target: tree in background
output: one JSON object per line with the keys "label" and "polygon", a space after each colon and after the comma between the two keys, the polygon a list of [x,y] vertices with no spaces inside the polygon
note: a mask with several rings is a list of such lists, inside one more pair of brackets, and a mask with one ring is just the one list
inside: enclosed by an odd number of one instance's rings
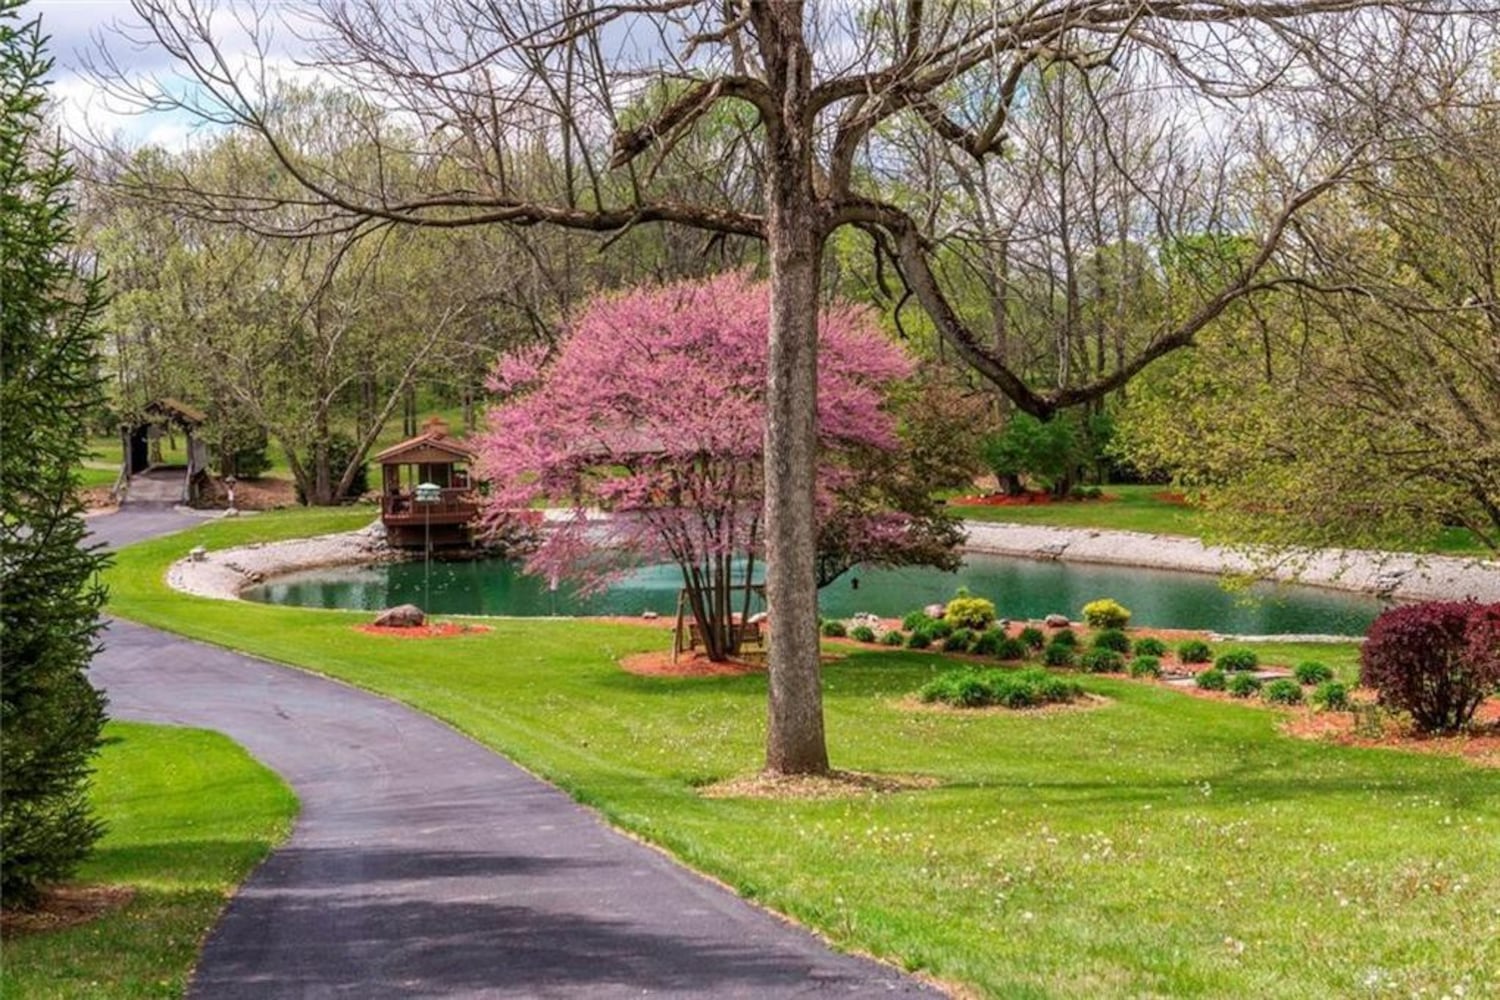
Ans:
{"label": "tree in background", "polygon": [[44,83],[51,66],[37,20],[20,24],[15,0],[0,0],[0,513],[0,742],[5,766],[0,774],[0,891],[8,905],[34,901],[42,884],[68,876],[103,831],[89,809],[86,784],[104,718],[104,698],[89,683],[85,673],[95,648],[103,592],[96,579],[105,557],[86,547],[78,480],[91,410],[99,404],[96,321],[102,304],[101,287],[68,255],[72,237],[68,191],[73,176],[60,148],[48,143]]}
{"label": "tree in background", "polygon": [[[691,608],[713,660],[735,653],[734,615],[748,611],[749,591],[734,595],[753,580],[764,556],[765,393],[769,290],[738,272],[711,279],[647,288],[598,299],[579,315],[552,359],[538,353],[501,360],[493,387],[507,399],[490,413],[488,430],[477,438],[480,476],[492,483],[484,519],[498,530],[539,502],[572,504],[572,517],[547,532],[528,564],[533,572],[603,581],[624,565],[669,561],[680,567]],[[883,406],[888,391],[911,372],[910,362],[876,328],[870,314],[850,307],[829,307],[818,314],[823,361],[818,384],[819,471],[815,500],[820,578],[826,584],[856,563],[891,565],[931,562],[952,568],[959,531],[932,503],[925,485],[904,478],[896,420]]]}

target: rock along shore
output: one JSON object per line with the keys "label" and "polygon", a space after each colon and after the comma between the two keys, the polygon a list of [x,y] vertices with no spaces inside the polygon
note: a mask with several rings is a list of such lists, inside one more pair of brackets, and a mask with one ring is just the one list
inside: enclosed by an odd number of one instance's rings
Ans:
{"label": "rock along shore", "polygon": [[167,574],[167,584],[179,591],[197,596],[226,600],[237,600],[241,591],[277,575],[324,566],[363,564],[400,560],[404,555],[387,547],[384,527],[377,521],[365,528],[350,532],[256,544],[204,553],[201,559],[185,558],[173,563]]}
{"label": "rock along shore", "polygon": [[1197,539],[1171,535],[984,522],[966,522],[968,552],[1223,575],[1229,573],[1377,595],[1401,601],[1475,598],[1482,602],[1500,602],[1500,561],[1341,549],[1305,550],[1274,560],[1235,549],[1206,545]]}

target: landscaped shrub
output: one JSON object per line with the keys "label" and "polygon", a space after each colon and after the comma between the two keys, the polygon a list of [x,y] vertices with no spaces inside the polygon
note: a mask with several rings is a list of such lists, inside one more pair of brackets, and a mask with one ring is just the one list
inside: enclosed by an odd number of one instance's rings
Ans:
{"label": "landscaped shrub", "polygon": [[1210,662],[1212,655],[1211,646],[1200,640],[1187,640],[1179,645],[1177,651],[1179,660],[1185,664],[1193,664]]}
{"label": "landscaped shrub", "polygon": [[921,700],[928,703],[940,702],[961,707],[976,707],[999,705],[1011,708],[1022,708],[1045,704],[1069,702],[1082,696],[1083,690],[1077,682],[1054,676],[1040,669],[1017,671],[964,669],[943,674],[924,685],[918,693]]}
{"label": "landscaped shrub", "polygon": [[849,630],[849,636],[858,641],[866,643],[872,643],[876,641],[876,636],[873,629],[867,625],[859,625]]}
{"label": "landscaped shrub", "polygon": [[1300,684],[1312,686],[1332,680],[1334,676],[1332,669],[1318,661],[1305,661],[1300,663],[1295,667],[1294,674],[1296,679]]}
{"label": "landscaped shrub", "polygon": [[1078,644],[1078,639],[1075,633],[1069,628],[1063,628],[1053,634],[1048,645],[1062,645],[1075,648]]}
{"label": "landscaped shrub", "polygon": [[1215,660],[1215,667],[1227,672],[1239,672],[1255,670],[1259,663],[1258,655],[1254,651],[1244,648],[1237,648],[1224,653]]}
{"label": "landscaped shrub", "polygon": [[896,647],[904,645],[906,641],[906,636],[900,631],[894,629],[883,634],[880,639],[881,644],[892,647]]}
{"label": "landscaped shrub", "polygon": [[1151,655],[1138,655],[1131,660],[1128,666],[1128,672],[1131,677],[1161,677],[1162,671],[1159,658]]}
{"label": "landscaped shrub", "polygon": [[981,633],[975,637],[971,650],[974,654],[990,657],[995,657],[999,649],[1001,641],[1005,638],[1005,634],[1001,629],[991,628]]}
{"label": "landscaped shrub", "polygon": [[1056,667],[1073,667],[1076,662],[1076,654],[1073,646],[1066,644],[1054,642],[1046,647],[1043,656],[1043,660],[1046,665]]}
{"label": "landscaped shrub", "polygon": [[821,626],[821,632],[824,637],[844,637],[848,634],[844,622],[834,619],[830,619],[823,622]]}
{"label": "landscaped shrub", "polygon": [[1028,626],[1019,631],[1018,638],[1030,648],[1040,650],[1046,645],[1046,636],[1042,630],[1033,626]]}
{"label": "landscaped shrub", "polygon": [[1340,682],[1330,680],[1319,685],[1315,690],[1311,699],[1314,705],[1329,711],[1344,711],[1350,708],[1350,700],[1348,686]]}
{"label": "landscaped shrub", "polygon": [[934,637],[930,631],[926,629],[919,629],[910,633],[907,638],[906,643],[907,648],[914,649],[925,649],[930,647],[934,641]]}
{"label": "landscaped shrub", "polygon": [[919,630],[931,625],[935,620],[928,615],[922,610],[917,610],[907,613],[902,620],[902,626],[903,630],[910,632]]}
{"label": "landscaped shrub", "polygon": [[1262,689],[1262,682],[1251,673],[1236,673],[1227,680],[1226,689],[1231,696],[1239,698],[1247,698]]}
{"label": "landscaped shrub", "polygon": [[1122,630],[1115,628],[1109,628],[1095,633],[1091,641],[1091,646],[1095,649],[1108,650],[1123,654],[1130,650],[1130,641]]}
{"label": "landscaped shrub", "polygon": [[1135,656],[1147,656],[1159,658],[1167,654],[1167,646],[1162,640],[1152,637],[1144,637],[1134,641],[1131,650]]}
{"label": "landscaped shrub", "polygon": [[932,621],[925,629],[935,639],[945,639],[949,637],[955,629],[953,623],[943,619]]}
{"label": "landscaped shrub", "polygon": [[1112,599],[1101,599],[1088,603],[1083,607],[1082,612],[1085,623],[1093,628],[1104,629],[1123,629],[1128,623],[1132,612]]}
{"label": "landscaped shrub", "polygon": [[1029,650],[1025,643],[1021,642],[1018,638],[1004,637],[1000,641],[998,650],[996,654],[997,658],[1006,661],[1018,661],[1023,660],[1027,657]]}
{"label": "landscaped shrub", "polygon": [[1376,690],[1382,705],[1407,711],[1417,727],[1424,731],[1448,731],[1466,726],[1485,697],[1500,683],[1500,605],[1482,605],[1472,602],[1432,602],[1395,607],[1381,614],[1372,625],[1361,651],[1361,683]]}
{"label": "landscaped shrub", "polygon": [[970,629],[961,627],[953,630],[943,641],[943,650],[949,652],[962,653],[970,651],[975,639],[975,633]]}
{"label": "landscaped shrub", "polygon": [[1095,648],[1086,651],[1079,656],[1079,663],[1087,671],[1093,673],[1102,673],[1121,672],[1124,668],[1124,660],[1118,652],[1110,649],[1102,649]]}
{"label": "landscaped shrub", "polygon": [[1224,690],[1226,686],[1226,674],[1218,668],[1211,668],[1198,674],[1195,680],[1196,686],[1205,690]]}
{"label": "landscaped shrub", "polygon": [[990,627],[996,620],[996,609],[994,603],[986,599],[972,596],[961,589],[957,596],[946,604],[944,621],[952,622],[955,627],[963,627],[978,631],[982,631]]}
{"label": "landscaped shrub", "polygon": [[1303,699],[1302,687],[1296,680],[1289,678],[1281,678],[1266,685],[1263,690],[1263,697],[1268,703],[1289,705],[1300,704]]}

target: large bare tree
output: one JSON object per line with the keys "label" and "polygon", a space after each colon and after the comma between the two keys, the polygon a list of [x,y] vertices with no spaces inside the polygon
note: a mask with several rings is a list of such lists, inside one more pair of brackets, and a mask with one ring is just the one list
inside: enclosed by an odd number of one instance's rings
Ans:
{"label": "large bare tree", "polygon": [[[1086,81],[1129,59],[1153,89],[1211,103],[1226,120],[1262,106],[1267,95],[1346,86],[1398,86],[1361,75],[1369,48],[1403,43],[1465,5],[1409,0],[993,0],[879,0],[818,4],[795,0],[442,0],[416,5],[379,0],[328,0],[314,11],[290,13],[304,60],[366,99],[350,105],[346,129],[395,157],[421,160],[420,170],[349,169],[316,157],[279,118],[270,11],[216,13],[199,0],[133,0],[153,43],[167,47],[192,84],[123,86],[150,107],[170,107],[259,134],[302,188],[298,198],[225,198],[206,190],[182,191],[200,211],[288,232],[351,233],[391,224],[443,227],[503,224],[626,233],[655,222],[692,227],[716,238],[764,240],[772,299],[766,450],[767,584],[771,607],[768,771],[819,772],[827,768],[819,676],[813,501],[817,312],[825,242],[841,226],[867,231],[948,344],[1021,409],[1042,417],[1113,391],[1157,357],[1189,344],[1201,328],[1253,287],[1297,211],[1331,187],[1366,154],[1362,145],[1330,159],[1285,137],[1290,164],[1264,193],[1278,202],[1244,258],[1215,290],[1099,370],[1035,385],[955,310],[933,265],[949,217],[888,196],[878,183],[898,129],[918,127],[930,143],[980,164],[1004,161],[1012,116],[1034,96],[1041,73],[1066,66]],[[222,29],[237,23],[252,43],[248,60],[227,44]],[[100,70],[120,83],[127,78],[104,55]],[[528,170],[539,157],[560,162],[559,171]]]}

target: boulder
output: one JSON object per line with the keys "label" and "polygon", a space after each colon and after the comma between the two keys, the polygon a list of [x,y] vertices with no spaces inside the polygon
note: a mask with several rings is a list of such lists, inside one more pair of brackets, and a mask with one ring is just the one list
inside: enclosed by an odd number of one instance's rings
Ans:
{"label": "boulder", "polygon": [[422,609],[412,604],[405,604],[384,610],[376,619],[374,625],[382,627],[409,628],[421,627],[425,622],[425,615]]}
{"label": "boulder", "polygon": [[924,613],[930,618],[934,620],[944,618],[946,611],[946,606],[942,604],[929,604],[924,609]]}
{"label": "boulder", "polygon": [[1046,615],[1043,623],[1050,628],[1061,628],[1070,626],[1071,623],[1068,616],[1062,614],[1055,613]]}
{"label": "boulder", "polygon": [[655,620],[659,618],[659,614],[653,610],[647,609],[642,612],[641,618],[645,620]]}

